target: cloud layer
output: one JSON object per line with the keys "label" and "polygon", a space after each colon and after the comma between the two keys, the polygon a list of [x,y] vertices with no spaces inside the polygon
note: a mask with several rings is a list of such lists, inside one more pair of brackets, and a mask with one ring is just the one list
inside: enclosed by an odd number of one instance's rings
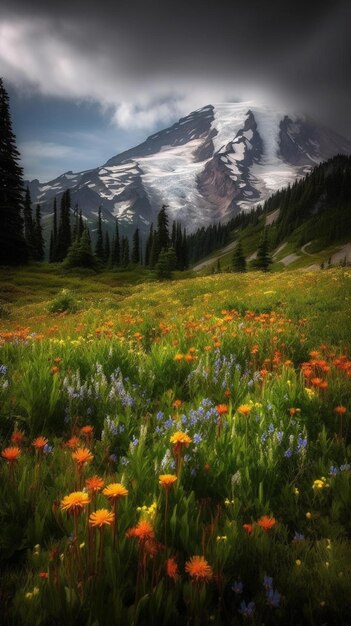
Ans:
{"label": "cloud layer", "polygon": [[350,3],[344,0],[329,2],[320,1],[317,10],[309,3],[297,1],[290,6],[282,2],[244,2],[222,0],[208,5],[195,1],[186,3],[180,0],[176,3],[156,0],[128,2],[101,3],[63,0],[54,8],[39,0],[29,3],[24,0],[5,0],[2,4],[2,17],[0,25],[0,74],[21,89],[66,99],[97,101],[110,114],[111,120],[122,128],[140,128],[151,129],[210,102],[256,98],[275,101],[306,112],[350,137],[349,104],[351,93],[349,60],[351,54],[349,33]]}

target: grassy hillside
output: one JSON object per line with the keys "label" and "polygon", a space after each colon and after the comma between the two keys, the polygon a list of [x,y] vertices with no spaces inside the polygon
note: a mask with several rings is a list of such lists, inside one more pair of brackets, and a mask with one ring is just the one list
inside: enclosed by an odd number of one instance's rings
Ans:
{"label": "grassy hillside", "polygon": [[0,567],[2,623],[47,626],[58,623],[106,626],[117,624],[243,624],[252,618],[256,624],[347,624],[351,588],[351,428],[351,331],[350,324],[351,272],[348,267],[316,272],[226,274],[160,283],[145,273],[143,283],[135,274],[65,275],[53,267],[33,267],[0,274],[2,306],[0,320]]}

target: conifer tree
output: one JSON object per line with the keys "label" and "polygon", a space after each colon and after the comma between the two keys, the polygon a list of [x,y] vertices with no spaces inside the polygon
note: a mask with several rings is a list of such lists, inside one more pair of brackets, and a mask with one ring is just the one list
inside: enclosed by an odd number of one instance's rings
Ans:
{"label": "conifer tree", "polygon": [[89,229],[84,228],[82,235],[73,242],[69,250],[64,264],[67,268],[82,267],[97,269],[98,262],[92,250]]}
{"label": "conifer tree", "polygon": [[236,272],[245,272],[247,268],[246,267],[246,260],[243,251],[241,240],[239,240],[237,245],[234,251],[232,259],[232,267],[235,273]]}
{"label": "conifer tree", "polygon": [[95,254],[99,260],[103,261],[104,259],[104,248],[103,235],[102,226],[101,207],[99,207],[98,216],[97,238],[96,244],[95,247]]}
{"label": "conifer tree", "polygon": [[56,255],[56,259],[55,260],[60,262],[64,260],[66,256],[71,243],[70,209],[71,205],[70,195],[70,191],[66,190],[63,194],[61,199],[60,210],[60,216],[57,240]]}
{"label": "conifer tree", "polygon": [[22,169],[19,164],[19,153],[17,149],[15,136],[12,131],[12,126],[9,105],[9,98],[0,77],[0,265],[7,264],[15,265],[26,262],[28,258],[28,251],[23,230],[23,188]]}
{"label": "conifer tree", "polygon": [[166,249],[170,246],[170,241],[168,225],[168,216],[166,211],[167,205],[163,205],[158,215],[157,238],[157,249],[158,255],[162,249]]}
{"label": "conifer tree", "polygon": [[145,256],[144,260],[145,266],[149,266],[150,264],[150,255],[153,239],[154,232],[153,229],[153,223],[151,223],[148,237],[146,241],[145,252]]}
{"label": "conifer tree", "polygon": [[116,220],[115,232],[114,241],[113,239],[112,262],[113,266],[120,266],[121,262],[121,249],[120,238],[119,233],[118,220]]}
{"label": "conifer tree", "polygon": [[80,239],[85,229],[84,228],[84,223],[82,214],[82,210],[80,209],[79,213],[78,230],[78,239]]}
{"label": "conifer tree", "polygon": [[35,226],[33,221],[32,208],[31,198],[30,194],[29,187],[27,186],[25,195],[23,216],[24,218],[24,234],[25,240],[27,245],[28,253],[31,258],[35,258]]}
{"label": "conifer tree", "polygon": [[35,222],[34,229],[35,251],[35,259],[39,261],[44,261],[44,254],[45,244],[42,229],[40,204],[37,204],[36,209]]}
{"label": "conifer tree", "polygon": [[269,251],[269,244],[267,232],[267,229],[265,228],[258,248],[257,255],[255,263],[255,268],[263,270],[261,271],[268,272],[269,266],[272,262],[271,257]]}
{"label": "conifer tree", "polygon": [[132,248],[132,253],[131,257],[132,263],[137,264],[140,262],[140,243],[139,230],[137,227],[133,235]]}
{"label": "conifer tree", "polygon": [[107,264],[109,264],[110,260],[110,243],[109,234],[107,230],[105,235],[104,252],[104,262]]}
{"label": "conifer tree", "polygon": [[53,206],[53,226],[50,237],[49,261],[50,262],[57,262],[57,240],[58,236],[57,223],[57,201],[55,196]]}
{"label": "conifer tree", "polygon": [[129,242],[127,237],[122,237],[121,246],[121,266],[125,268],[129,265],[130,259],[129,246]]}

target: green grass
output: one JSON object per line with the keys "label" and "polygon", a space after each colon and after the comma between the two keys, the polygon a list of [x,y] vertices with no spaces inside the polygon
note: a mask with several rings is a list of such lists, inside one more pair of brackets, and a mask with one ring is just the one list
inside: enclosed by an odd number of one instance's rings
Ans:
{"label": "green grass", "polygon": [[[14,431],[23,433],[20,459],[12,464],[0,457],[0,584],[2,603],[2,623],[44,626],[61,623],[97,626],[165,624],[263,624],[286,625],[347,624],[351,574],[350,516],[351,496],[351,330],[350,325],[351,271],[346,267],[317,272],[232,273],[158,283],[151,272],[130,271],[95,274],[64,274],[57,266],[33,266],[1,273],[8,316],[0,318],[0,451],[10,447]],[[76,518],[63,512],[63,498],[85,487],[85,480],[96,474],[107,484],[122,483],[129,493],[117,503],[118,525],[100,530],[88,527],[89,514],[97,508],[114,512],[114,506],[100,490]],[[192,556],[202,555],[209,565],[207,581],[195,583],[189,574]],[[72,456],[75,447],[89,448],[91,456],[80,467]],[[175,446],[171,439],[179,430],[190,436],[189,446]],[[168,493],[158,482],[163,474],[178,475]],[[241,602],[256,604],[252,620],[241,614]],[[150,524],[148,541],[138,538],[139,521]],[[33,438],[46,436],[50,448],[35,450]],[[177,573],[173,579],[167,571],[167,559],[174,559]],[[277,607],[273,606],[265,575],[271,578]],[[51,312],[62,300],[69,306],[65,312]],[[84,433],[84,425],[93,426],[93,437]],[[271,529],[261,529],[262,518],[271,523]],[[344,406],[344,415],[334,410]]]}

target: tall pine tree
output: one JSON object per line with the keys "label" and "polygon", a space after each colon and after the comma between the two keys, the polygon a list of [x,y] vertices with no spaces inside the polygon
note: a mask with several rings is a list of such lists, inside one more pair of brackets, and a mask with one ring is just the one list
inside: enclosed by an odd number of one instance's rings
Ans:
{"label": "tall pine tree", "polygon": [[246,260],[243,251],[241,240],[239,240],[233,254],[232,261],[232,267],[234,272],[245,272],[247,268],[246,267]]}
{"label": "tall pine tree", "polygon": [[57,245],[56,260],[60,262],[64,260],[67,254],[69,248],[71,244],[71,239],[70,212],[71,208],[70,191],[66,190],[63,194],[61,199],[60,212],[60,217],[57,240]]}
{"label": "tall pine tree", "polygon": [[42,229],[41,218],[41,213],[40,204],[37,204],[36,209],[34,229],[35,247],[35,259],[39,261],[44,261],[45,245]]}
{"label": "tall pine tree", "polygon": [[140,243],[139,230],[137,227],[133,235],[132,246],[132,253],[131,257],[132,263],[136,264],[140,263]]}
{"label": "tall pine tree", "polygon": [[19,164],[19,153],[17,149],[15,136],[12,131],[12,126],[9,107],[9,98],[0,77],[0,265],[9,264],[13,265],[23,263],[28,260],[28,251],[24,236],[22,211],[23,207],[23,188],[22,169]]}

